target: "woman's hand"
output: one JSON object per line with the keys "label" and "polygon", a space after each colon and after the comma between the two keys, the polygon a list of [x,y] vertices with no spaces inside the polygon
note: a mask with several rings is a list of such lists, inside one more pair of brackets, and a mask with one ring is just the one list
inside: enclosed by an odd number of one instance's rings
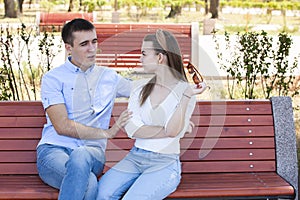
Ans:
{"label": "woman's hand", "polygon": [[132,112],[128,110],[126,110],[122,112],[119,117],[115,123],[111,128],[107,130],[108,136],[107,134],[108,138],[112,138],[116,136],[115,135],[119,132],[118,131],[121,129],[126,125],[128,121],[132,116]]}
{"label": "woman's hand", "polygon": [[208,88],[209,88],[206,84],[205,82],[202,82],[197,85],[193,85],[192,89],[193,88],[194,95],[201,94]]}

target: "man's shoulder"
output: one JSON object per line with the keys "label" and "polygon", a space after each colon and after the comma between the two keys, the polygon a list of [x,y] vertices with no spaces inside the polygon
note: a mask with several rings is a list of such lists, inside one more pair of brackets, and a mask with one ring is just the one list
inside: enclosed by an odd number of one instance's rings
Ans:
{"label": "man's shoulder", "polygon": [[63,63],[62,65],[61,65],[57,67],[51,68],[47,73],[46,71],[45,75],[53,75],[51,74],[60,75],[64,75],[62,74],[65,70],[66,72],[66,69]]}

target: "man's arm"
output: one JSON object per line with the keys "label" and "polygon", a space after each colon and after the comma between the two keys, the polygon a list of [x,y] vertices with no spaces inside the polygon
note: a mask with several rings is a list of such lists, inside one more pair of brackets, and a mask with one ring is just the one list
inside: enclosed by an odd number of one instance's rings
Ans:
{"label": "man's arm", "polygon": [[59,135],[69,136],[70,137],[84,139],[94,139],[111,138],[115,136],[120,129],[122,127],[126,124],[127,120],[131,117],[131,113],[127,111],[123,112],[120,116],[118,120],[116,122],[111,128],[107,130],[103,130],[103,129],[86,126],[82,124],[69,119],[68,116],[66,108],[64,104],[55,104],[57,105],[52,105],[46,109],[46,111],[55,129]]}

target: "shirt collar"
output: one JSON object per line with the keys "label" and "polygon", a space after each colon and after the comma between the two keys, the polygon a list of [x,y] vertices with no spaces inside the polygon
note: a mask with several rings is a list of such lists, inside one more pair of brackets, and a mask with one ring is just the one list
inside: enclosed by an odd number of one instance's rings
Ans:
{"label": "shirt collar", "polygon": [[[66,67],[71,71],[76,73],[81,72],[83,72],[80,68],[74,65],[71,61],[71,56],[69,56],[66,61]],[[89,73],[94,69],[95,65],[94,63],[86,72],[83,73]]]}

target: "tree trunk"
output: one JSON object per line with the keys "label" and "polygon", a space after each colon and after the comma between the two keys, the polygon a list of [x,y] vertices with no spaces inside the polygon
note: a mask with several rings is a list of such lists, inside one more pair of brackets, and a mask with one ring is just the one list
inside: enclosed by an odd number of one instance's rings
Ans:
{"label": "tree trunk", "polygon": [[18,4],[19,12],[22,13],[23,13],[23,4],[24,0],[18,0]]}
{"label": "tree trunk", "polygon": [[210,0],[210,11],[212,15],[211,18],[215,19],[218,18],[218,14],[219,0]]}
{"label": "tree trunk", "polygon": [[73,0],[69,0],[69,7],[68,12],[71,12],[73,9]]}
{"label": "tree trunk", "polygon": [[205,15],[209,14],[208,13],[208,0],[205,0]]}
{"label": "tree trunk", "polygon": [[4,17],[13,18],[17,18],[17,12],[16,5],[14,0],[4,0],[4,3],[5,13]]}
{"label": "tree trunk", "polygon": [[182,7],[178,5],[171,5],[171,9],[167,17],[165,18],[172,18],[176,16],[177,15],[181,14],[181,11]]}

